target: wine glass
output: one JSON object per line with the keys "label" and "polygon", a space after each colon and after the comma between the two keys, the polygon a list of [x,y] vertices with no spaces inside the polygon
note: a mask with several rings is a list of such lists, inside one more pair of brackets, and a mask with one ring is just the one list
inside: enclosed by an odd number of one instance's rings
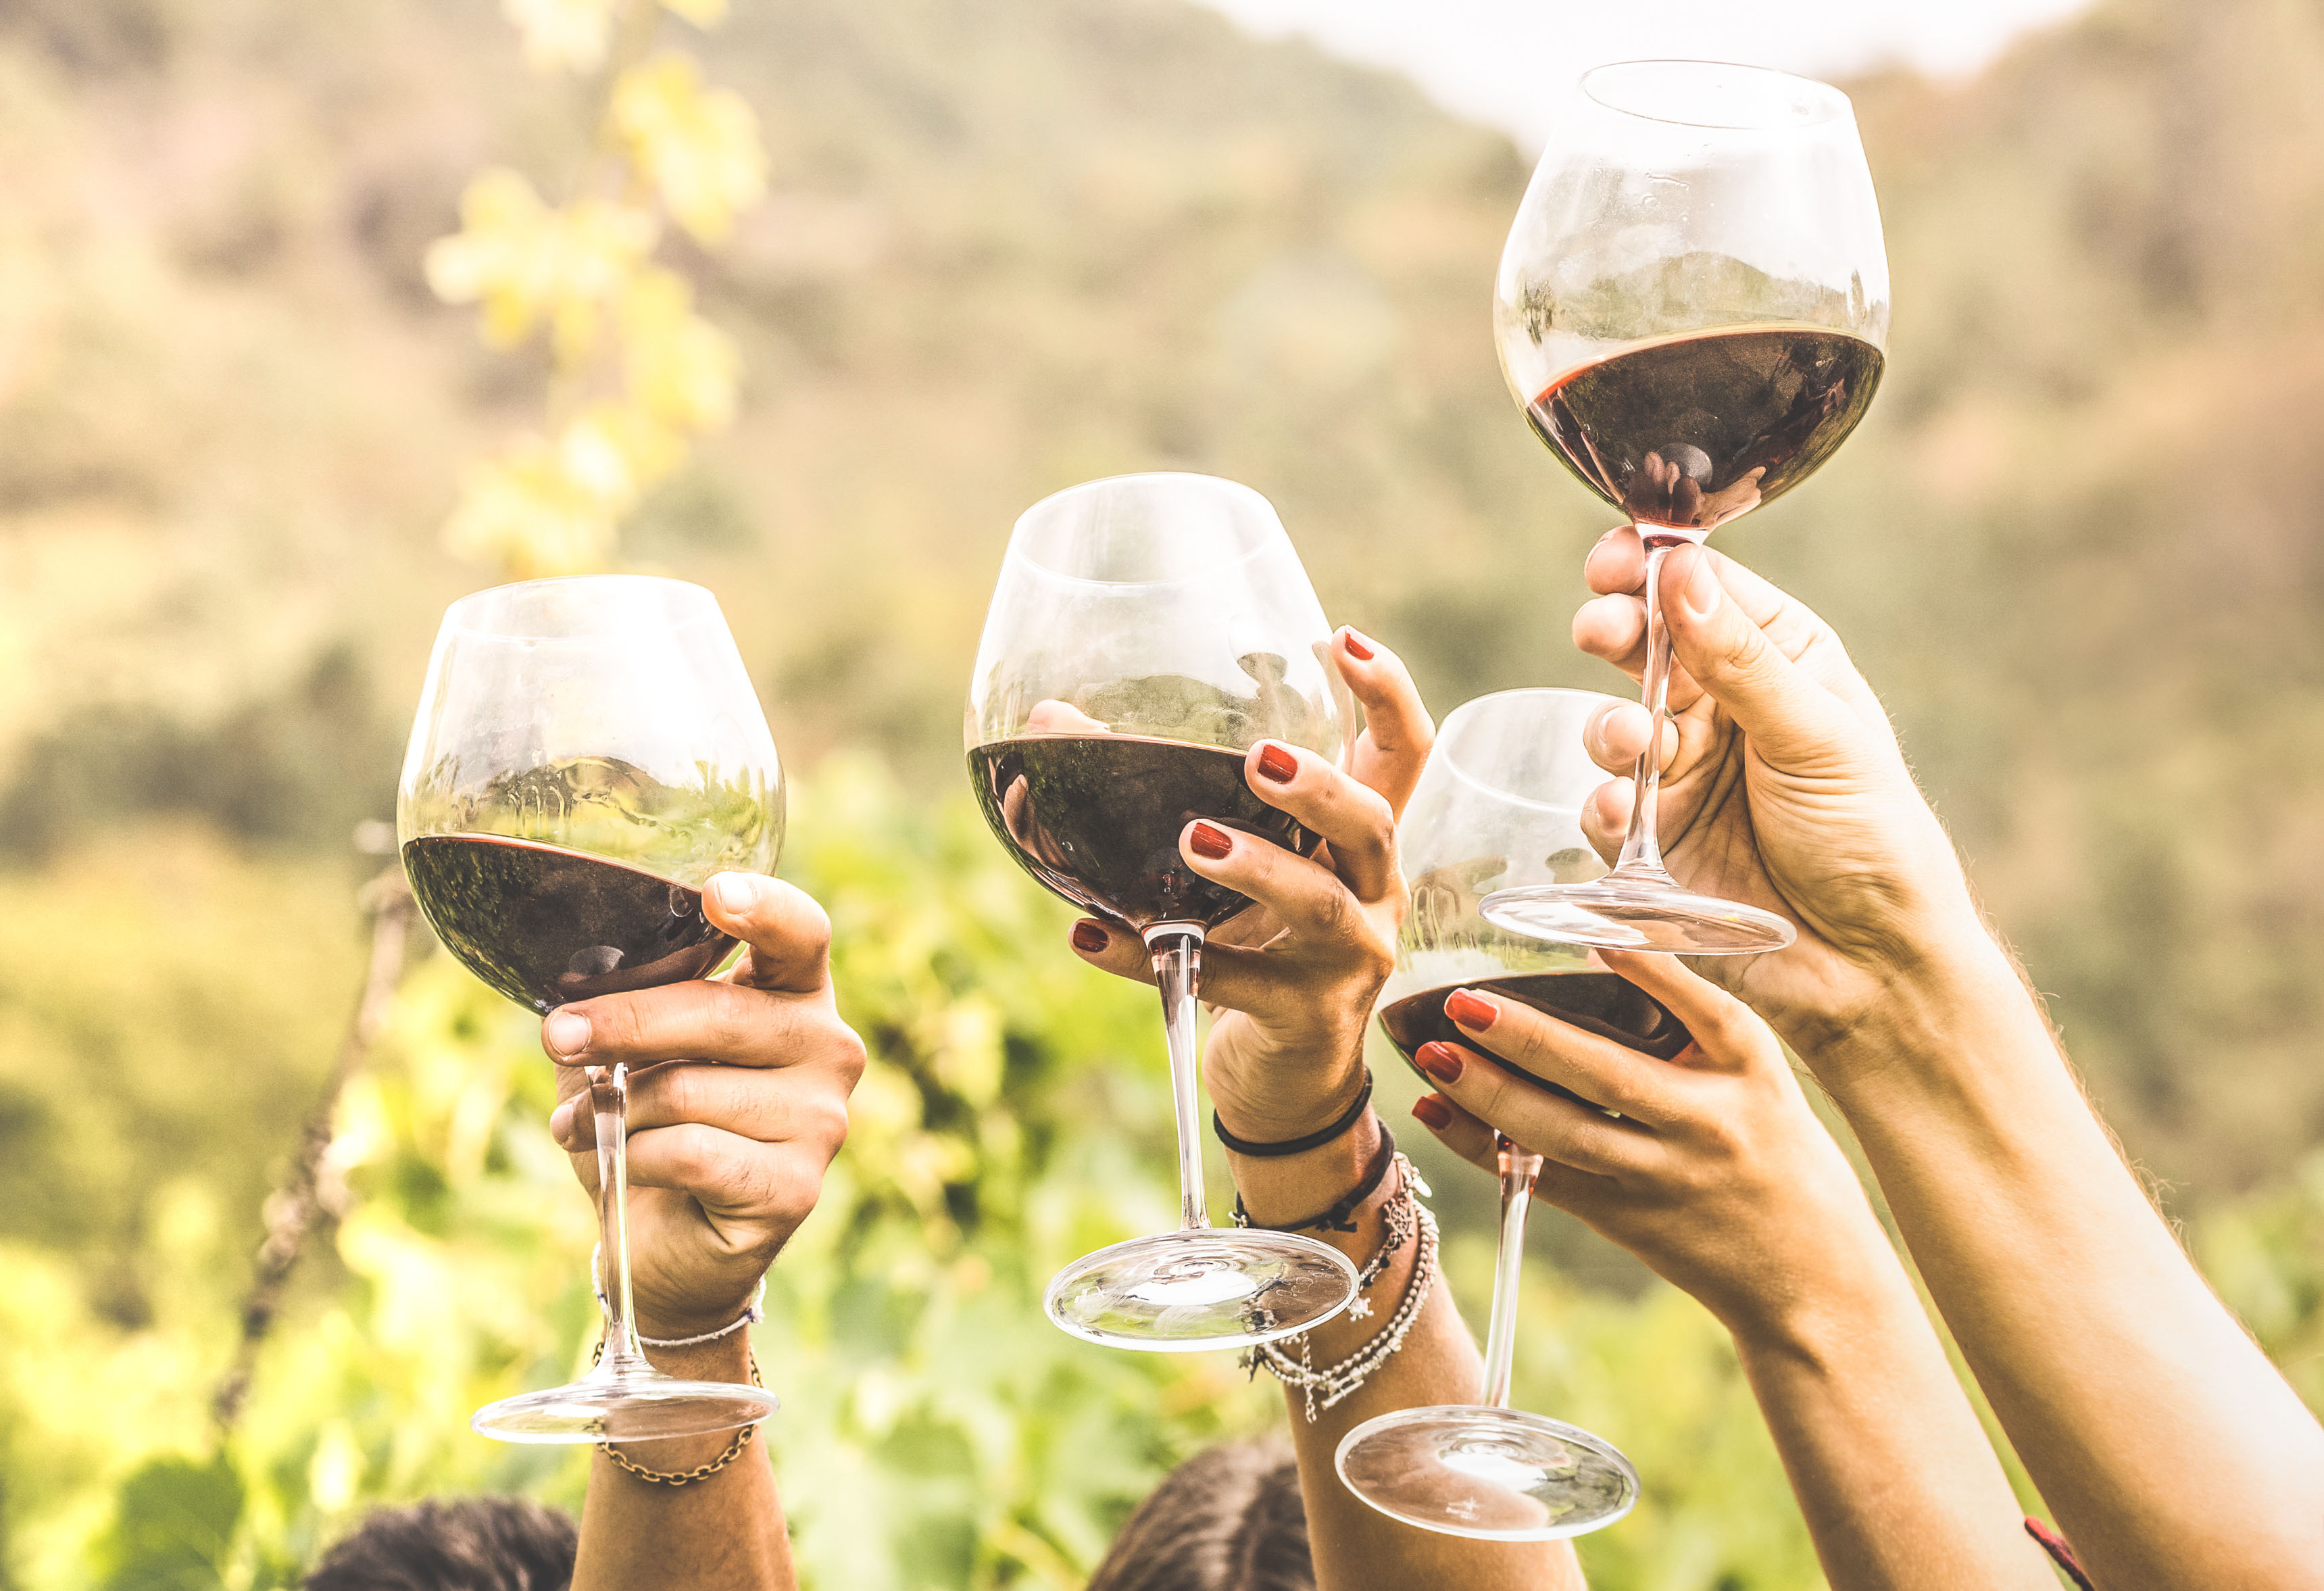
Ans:
{"label": "wine glass", "polygon": [[[1686,1048],[1691,1036],[1665,1007],[1575,946],[1552,944],[1500,928],[1480,910],[1495,886],[1573,885],[1606,871],[1580,829],[1580,810],[1601,778],[1582,745],[1585,722],[1614,698],[1560,689],[1496,692],[1466,704],[1446,717],[1399,829],[1399,851],[1411,898],[1394,973],[1383,992],[1380,1025],[1407,1061],[1427,1042],[1467,1043],[1444,1011],[1445,997],[1465,986],[1532,1006],[1631,1048],[1666,1060]],[[1626,1457],[1601,1438],[1569,1424],[1508,1408],[1517,1303],[1527,1207],[1541,1159],[1502,1136],[1498,1141],[1501,1198],[1498,1262],[1480,1403],[1398,1410],[1367,1421],[1343,1438],[1335,1458],[1342,1479],[1366,1503],[1406,1523],[1445,1533],[1489,1540],[1544,1540],[1585,1533],[1618,1521],[1637,1502],[1639,1478]],[[1470,1056],[1572,1099],[1580,1096],[1471,1049]]]}
{"label": "wine glass", "polygon": [[1584,486],[1630,516],[1647,549],[1646,704],[1654,720],[1648,749],[1637,764],[1633,815],[1616,868],[1602,880],[1514,888],[1484,903],[1487,916],[1507,928],[1566,942],[1697,954],[1742,954],[1781,948],[1793,939],[1792,925],[1772,911],[1681,890],[1665,867],[1655,828],[1672,646],[1659,607],[1659,573],[1667,553],[1796,486],[1831,455],[1865,413],[1884,368],[1890,296],[1878,208],[1848,98],[1831,86],[1766,69],[1698,61],[1636,61],[1587,72],[1535,173],[1508,237],[1497,278],[1493,325],[1505,377],[1538,435]]}
{"label": "wine glass", "polygon": [[1185,827],[1197,818],[1310,854],[1319,838],[1253,794],[1244,776],[1248,748],[1268,737],[1342,759],[1351,738],[1352,699],[1324,656],[1333,634],[1279,519],[1259,494],[1231,481],[1188,474],[1144,474],[1089,482],[1043,499],[1017,521],[989,612],[968,696],[966,735],[970,779],[993,832],[1038,882],[1145,942],[1157,975],[1176,1114],[1181,1197],[1180,1229],[1117,1244],[1073,1263],[1050,1282],[1044,1307],[1060,1327],[1089,1341],[1166,1353],[1255,1345],[1300,1332],[1345,1308],[1356,1292],[1356,1268],[1332,1246],[1294,1234],[1208,1226],[1196,1096],[1196,984],[1204,936],[1251,903],[1187,868],[1178,847]]}
{"label": "wine glass", "polygon": [[[718,871],[772,872],[784,835],[782,772],[764,716],[715,597],[694,584],[629,575],[534,580],[481,591],[451,606],[439,630],[408,748],[397,800],[401,857],[416,899],[446,948],[493,988],[537,1013],[594,996],[707,976],[735,946],[703,915],[700,887]],[[574,1383],[500,1401],[475,1412],[473,1429],[496,1439],[532,1443],[645,1440],[738,1428],[767,1418],[779,1401],[753,1386],[672,1379],[646,1361],[634,1328],[626,1214],[625,1066],[585,1068],[596,1133],[603,1247],[612,1257],[605,1349],[595,1369]]]}

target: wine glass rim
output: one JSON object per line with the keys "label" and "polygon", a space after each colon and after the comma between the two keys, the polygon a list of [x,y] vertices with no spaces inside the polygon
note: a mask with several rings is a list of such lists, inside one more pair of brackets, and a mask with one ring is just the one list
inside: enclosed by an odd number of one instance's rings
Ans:
{"label": "wine glass rim", "polygon": [[[1265,495],[1241,482],[1200,471],[1139,471],[1091,479],[1049,493],[1025,509],[1016,520],[1005,559],[1021,562],[1048,578],[1064,583],[1126,591],[1185,585],[1213,575],[1139,581],[1111,580],[1066,573],[1033,556],[1019,543],[1028,522],[1052,504],[1081,494],[1131,483],[1160,481],[1203,484],[1257,505],[1281,530],[1280,516]],[[1256,558],[1268,549],[1263,537],[1240,556],[1222,568],[1235,568]]]}
{"label": "wine glass rim", "polygon": [[697,594],[707,602],[708,610],[663,621],[658,628],[678,629],[705,623],[721,613],[715,594],[699,584],[669,577],[626,573],[595,574],[546,577],[484,587],[456,600],[447,608],[442,626],[448,632],[500,640],[541,642],[577,642],[594,639],[585,635],[559,634],[528,634],[504,628],[483,627],[466,622],[465,611],[485,599],[558,586],[595,585],[625,585],[658,587]]}
{"label": "wine glass rim", "polygon": [[[1778,69],[1740,62],[1679,58],[1653,58],[1602,63],[1585,71],[1577,82],[1581,92],[1593,104],[1611,113],[1646,122],[1724,132],[1780,134],[1808,132],[1852,115],[1852,105],[1845,92],[1824,81]],[[1604,75],[1641,68],[1707,68],[1785,79],[1814,89],[1819,100],[1818,114],[1809,120],[1779,123],[1714,121],[1647,112],[1607,98],[1591,82]]]}
{"label": "wine glass rim", "polygon": [[1448,714],[1438,732],[1435,743],[1452,773],[1470,787],[1495,798],[1535,810],[1561,815],[1580,815],[1583,803],[1568,804],[1540,800],[1487,779],[1463,766],[1452,745],[1456,726],[1476,712],[1524,698],[1570,698],[1581,701],[1622,703],[1627,699],[1604,693],[1563,687],[1535,687],[1504,689],[1471,698]]}

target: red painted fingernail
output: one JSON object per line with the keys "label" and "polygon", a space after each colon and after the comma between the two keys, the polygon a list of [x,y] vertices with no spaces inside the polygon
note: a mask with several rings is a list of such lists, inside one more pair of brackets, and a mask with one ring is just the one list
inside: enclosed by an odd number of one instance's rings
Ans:
{"label": "red painted fingernail", "polygon": [[1074,923],[1071,931],[1071,940],[1074,947],[1081,951],[1093,954],[1105,949],[1110,942],[1110,932],[1098,923],[1084,920]]}
{"label": "red painted fingernail", "polygon": [[1207,823],[1198,822],[1194,825],[1189,839],[1189,846],[1196,856],[1214,861],[1224,859],[1231,854],[1233,843],[1227,834]]}
{"label": "red painted fingernail", "polygon": [[1411,1106],[1411,1115],[1432,1129],[1442,1130],[1452,1121],[1451,1112],[1445,1104],[1434,1095],[1420,1096]]}
{"label": "red painted fingernail", "polygon": [[1361,661],[1372,661],[1375,655],[1373,649],[1363,642],[1355,631],[1349,629],[1343,636],[1343,645],[1350,655]]}
{"label": "red painted fingernail", "polygon": [[1270,744],[1262,748],[1257,761],[1258,771],[1275,782],[1287,784],[1296,776],[1298,770],[1296,760],[1283,747]]}
{"label": "red painted fingernail", "polygon": [[1444,1043],[1433,1041],[1421,1046],[1415,1055],[1416,1063],[1425,1073],[1441,1082],[1450,1084],[1457,1081],[1464,1070],[1464,1061],[1461,1051],[1456,1047]]}
{"label": "red painted fingernail", "polygon": [[1462,1027],[1477,1031],[1489,1031],[1499,1016],[1498,1007],[1466,990],[1456,990],[1447,997],[1443,1008],[1446,1015]]}

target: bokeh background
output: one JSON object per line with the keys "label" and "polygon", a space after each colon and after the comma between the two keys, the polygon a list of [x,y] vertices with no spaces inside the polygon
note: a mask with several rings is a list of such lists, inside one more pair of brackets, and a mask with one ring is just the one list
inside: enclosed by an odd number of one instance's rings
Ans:
{"label": "bokeh background", "polygon": [[[956,713],[984,602],[1014,513],[1060,485],[1130,468],[1192,467],[1246,479],[1279,504],[1331,612],[1398,646],[1437,708],[1516,683],[1622,687],[1565,643],[1582,554],[1609,517],[1541,453],[1501,386],[1486,333],[1488,282],[1530,163],[1521,139],[1446,111],[1406,77],[1160,0],[4,0],[0,44],[0,1588],[280,1586],[377,1501],[506,1488],[577,1503],[581,1459],[470,1437],[475,1402],[569,1373],[594,1338],[587,1207],[544,1131],[552,1085],[530,1023],[421,942],[397,959],[377,1032],[342,1050],[372,955],[377,840],[427,647],[444,603],[512,571],[604,560],[706,582],[727,607],[798,779],[787,873],[831,905],[844,1007],[875,1056],[824,1203],[777,1270],[759,1352],[787,1407],[770,1429],[809,1584],[822,1588],[1078,1586],[1125,1512],[1179,1457],[1282,1416],[1230,1363],[1103,1353],[1039,1319],[1039,1282],[1068,1256],[1168,1218],[1168,1122],[1148,994],[1101,983],[1063,948],[1065,916],[1003,859],[964,799]],[[1721,540],[1832,619],[1882,691],[1997,921],[2024,953],[2092,1091],[2216,1283],[2311,1400],[2324,1401],[2324,14],[2302,0],[2099,0],[1945,78],[1866,69],[1850,79],[1886,218],[1897,307],[1888,381],[1863,430],[1814,483]],[[1517,1400],[1612,1436],[1647,1477],[1638,1513],[1582,1549],[1604,1591],[1757,1591],[1822,1583],[1729,1349],[1703,1312],[1564,1220],[1536,1221]],[[554,334],[443,302],[516,280],[472,202],[467,256],[429,255],[490,167],[554,203],[603,190],[658,208],[659,312]],[[1455,1282],[1481,1305],[1489,1254],[1483,1179],[1432,1160]],[[681,83],[605,140],[615,73],[671,49],[701,62],[699,94]],[[277,1314],[244,1331],[258,1244],[313,1216]],[[570,480],[572,424],[606,416],[613,472]],[[661,135],[721,166],[635,169]],[[315,1194],[300,1184],[302,1122],[321,1106]],[[247,1395],[217,1413],[247,1337]]]}

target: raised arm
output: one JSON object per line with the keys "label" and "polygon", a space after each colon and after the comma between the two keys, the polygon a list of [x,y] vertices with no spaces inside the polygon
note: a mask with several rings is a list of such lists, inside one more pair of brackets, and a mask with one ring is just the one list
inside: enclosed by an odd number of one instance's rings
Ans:
{"label": "raised arm", "polygon": [[[828,921],[818,905],[793,887],[753,874],[717,875],[703,893],[706,915],[748,948],[733,974],[565,1006],[543,1022],[543,1044],[563,1069],[553,1131],[594,1193],[596,1172],[592,1115],[576,1105],[583,1065],[635,1066],[628,1106],[630,1203],[638,1327],[646,1337],[680,1338],[715,1332],[742,1318],[767,1268],[816,1202],[826,1167],[845,1136],[847,1098],[864,1065],[863,1045],[837,1015],[827,968]],[[601,1449],[591,1464],[573,1591],[788,1591],[795,1585],[788,1534],[764,1440],[724,1433],[619,1446],[620,1463]],[[752,1373],[747,1327],[691,1347],[646,1349],[657,1367],[684,1378],[747,1382]]]}
{"label": "raised arm", "polygon": [[[1363,1041],[1374,1003],[1390,970],[1406,898],[1395,856],[1394,819],[1417,779],[1433,735],[1429,718],[1400,661],[1379,645],[1343,630],[1332,655],[1370,719],[1350,776],[1306,751],[1269,741],[1253,748],[1245,772],[1251,789],[1326,839],[1314,861],[1225,829],[1192,823],[1180,843],[1189,866],[1259,902],[1204,948],[1204,994],[1220,1012],[1206,1050],[1204,1075],[1222,1127],[1235,1139],[1270,1146],[1311,1136],[1347,1117],[1363,1086]],[[1338,1441],[1361,1421],[1398,1408],[1472,1401],[1479,1394],[1482,1362],[1439,1273],[1417,1291],[1406,1336],[1353,1392],[1325,1408],[1326,1392],[1285,1387],[1320,1591],[1391,1591],[1441,1586],[1469,1591],[1578,1591],[1582,1579],[1570,1544],[1472,1541],[1406,1527],[1371,1510],[1346,1490],[1333,1467]],[[1254,1224],[1287,1226],[1342,1205],[1377,1165],[1384,1141],[1379,1118],[1366,1108],[1328,1142],[1293,1156],[1229,1154],[1242,1201]],[[1425,1244],[1410,1228],[1349,1312],[1305,1334],[1305,1359],[1318,1370],[1334,1365],[1379,1338],[1406,1300]],[[1301,1226],[1366,1267],[1390,1238],[1390,1221],[1415,1220],[1394,1170],[1346,1216],[1352,1229]],[[1134,937],[1086,919],[1073,929],[1074,948],[1094,966],[1150,982],[1150,963]],[[1296,1365],[1300,1346],[1284,1345]]]}
{"label": "raised arm", "polygon": [[[2046,1591],[2055,1584],[2043,1552],[2026,1535],[2002,1468],[1848,1161],[1815,1117],[1768,1027],[1739,1003],[1665,957],[1605,954],[1605,963],[1663,1003],[1693,1035],[1693,1043],[1670,1062],[1643,1055],[1512,1001],[1462,990],[1446,1005],[1471,1047],[1425,1045],[1418,1059],[1443,1092],[1416,1103],[1415,1114],[1464,1158],[1493,1170],[1496,1130],[1545,1158],[1536,1194],[1575,1215],[1703,1303],[1730,1332],[1835,1591]],[[1514,1078],[1473,1052],[1480,1050],[1620,1113],[1616,1118]]]}
{"label": "raised arm", "polygon": [[[1681,726],[1660,805],[1665,856],[1682,881],[1785,912],[1799,927],[1798,943],[1772,956],[1702,965],[1772,1020],[1850,1120],[1930,1290],[2028,1470],[2099,1586],[2261,1590],[2324,1584],[2324,1429],[2201,1279],[2093,1113],[2011,958],[1985,927],[1951,846],[1913,782],[1882,711],[1828,626],[1796,601],[1716,553],[1684,551],[1665,561],[1662,596],[1683,673],[1671,689]],[[1594,550],[1587,574],[1599,597],[1575,618],[1577,643],[1636,672],[1642,654],[1641,555],[1635,534],[1615,532]],[[1643,712],[1628,708],[1601,719],[1592,752],[1609,770],[1626,769],[1646,741]],[[1600,846],[1618,843],[1630,786],[1619,779],[1600,792],[1591,820]]]}

